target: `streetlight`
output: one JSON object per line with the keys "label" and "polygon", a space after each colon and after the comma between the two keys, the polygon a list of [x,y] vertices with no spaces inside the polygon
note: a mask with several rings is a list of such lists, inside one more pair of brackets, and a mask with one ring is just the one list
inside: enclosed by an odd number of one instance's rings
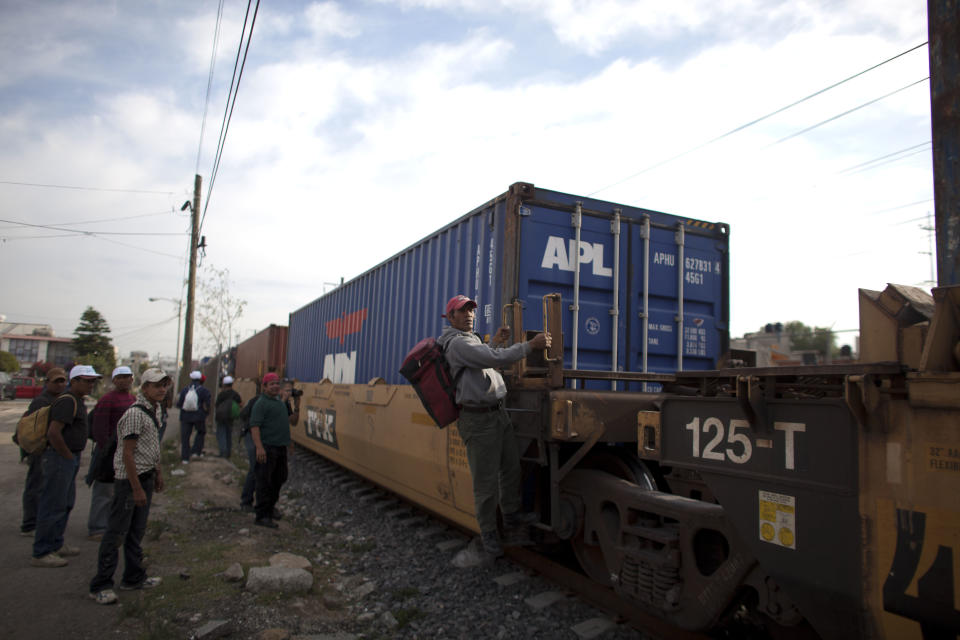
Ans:
{"label": "streetlight", "polygon": [[177,343],[175,356],[176,364],[176,372],[174,380],[179,382],[180,368],[180,348],[182,299],[176,299],[164,297],[150,297],[147,299],[151,302],[160,301],[168,301],[176,303],[178,306],[178,318]]}

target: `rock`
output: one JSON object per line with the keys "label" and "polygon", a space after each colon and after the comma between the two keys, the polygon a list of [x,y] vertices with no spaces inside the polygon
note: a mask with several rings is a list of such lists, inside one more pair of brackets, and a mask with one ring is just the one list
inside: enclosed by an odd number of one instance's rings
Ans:
{"label": "rock", "polygon": [[398,622],[391,612],[387,611],[382,614],[381,618],[381,622],[386,626],[390,628],[394,628],[398,626]]}
{"label": "rock", "polygon": [[345,523],[341,521],[335,521],[332,525],[334,529],[339,529],[345,527]]}
{"label": "rock", "polygon": [[609,618],[605,617],[596,617],[584,621],[570,628],[583,640],[592,640],[597,638],[616,626],[615,622]]}
{"label": "rock", "polygon": [[171,471],[170,470],[170,475],[173,476],[184,476],[186,475],[186,471],[178,468]]}
{"label": "rock", "polygon": [[197,613],[192,616],[188,619],[192,622],[198,622],[202,619],[202,614],[198,613]]}
{"label": "rock", "polygon": [[376,590],[376,585],[370,581],[365,581],[365,582],[353,590],[352,590],[350,594],[353,598],[358,600],[363,598]]}
{"label": "rock", "polygon": [[202,501],[197,502],[193,503],[189,506],[190,510],[197,512],[204,512],[208,510],[206,503]]}
{"label": "rock", "polygon": [[179,577],[183,580],[187,580],[191,578],[191,574],[190,574],[189,570],[184,568],[179,571]]}
{"label": "rock", "polygon": [[271,629],[266,629],[256,636],[258,640],[289,640],[291,637],[291,633],[289,630],[281,628],[273,628]]}
{"label": "rock", "polygon": [[245,589],[255,593],[267,591],[300,593],[308,591],[312,587],[313,581],[312,574],[302,569],[277,566],[269,567],[254,567],[249,570]]}
{"label": "rock", "polygon": [[470,568],[493,563],[494,558],[483,550],[479,538],[475,538],[467,547],[456,554],[451,561],[452,565],[459,568]]}
{"label": "rock", "polygon": [[277,566],[302,569],[307,569],[311,568],[311,563],[307,558],[297,555],[285,552],[279,552],[270,557],[269,562],[270,566]]}
{"label": "rock", "polygon": [[248,528],[242,528],[237,531],[238,535],[245,536],[249,535],[250,531]]}
{"label": "rock", "polygon": [[511,586],[520,582],[526,579],[527,575],[522,572],[514,572],[506,574],[494,578],[494,582],[503,587]]}
{"label": "rock", "polygon": [[322,596],[321,600],[325,608],[332,610],[338,610],[343,608],[346,606],[347,602],[346,598],[338,592],[334,591],[330,592],[325,592]]}
{"label": "rock", "polygon": [[373,612],[366,612],[357,616],[357,620],[360,622],[366,622],[374,619],[377,615]]}
{"label": "rock", "polygon": [[212,620],[207,623],[192,633],[190,637],[194,640],[210,640],[228,635],[232,632],[231,622],[227,620]]}
{"label": "rock", "polygon": [[238,582],[244,580],[244,571],[242,565],[239,563],[234,563],[222,574],[227,581],[234,582]]}
{"label": "rock", "polygon": [[557,602],[566,598],[566,595],[561,592],[553,591],[547,591],[528,597],[524,601],[529,607],[535,611],[539,611],[548,607]]}

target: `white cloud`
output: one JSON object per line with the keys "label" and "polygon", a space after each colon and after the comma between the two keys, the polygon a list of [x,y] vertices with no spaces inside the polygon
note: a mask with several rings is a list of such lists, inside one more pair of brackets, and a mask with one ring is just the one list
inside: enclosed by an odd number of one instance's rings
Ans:
{"label": "white cloud", "polygon": [[337,2],[318,2],[310,5],[304,11],[305,22],[315,37],[335,36],[346,38],[353,38],[360,34],[359,22],[354,16],[343,11]]}

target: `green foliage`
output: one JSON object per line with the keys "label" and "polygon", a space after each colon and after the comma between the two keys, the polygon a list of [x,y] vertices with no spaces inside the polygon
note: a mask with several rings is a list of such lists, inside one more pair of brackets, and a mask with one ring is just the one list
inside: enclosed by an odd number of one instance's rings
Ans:
{"label": "green foliage", "polygon": [[11,373],[16,373],[20,371],[20,365],[16,357],[8,351],[0,351],[0,371]]}
{"label": "green foliage", "polygon": [[837,352],[835,344],[835,335],[829,327],[810,327],[799,321],[792,321],[785,324],[784,331],[789,337],[791,342],[791,349],[795,351],[816,351],[821,354],[826,354],[829,347],[831,355]]}
{"label": "green foliage", "polygon": [[115,354],[112,343],[109,337],[110,329],[108,323],[99,312],[92,307],[87,307],[81,317],[80,322],[74,332],[73,344],[77,354],[75,361],[79,364],[92,365],[101,374],[108,378],[116,364]]}

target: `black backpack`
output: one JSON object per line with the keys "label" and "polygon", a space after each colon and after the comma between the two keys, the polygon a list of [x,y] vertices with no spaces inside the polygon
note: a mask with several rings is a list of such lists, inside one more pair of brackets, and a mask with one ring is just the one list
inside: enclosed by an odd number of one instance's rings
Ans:
{"label": "black backpack", "polygon": [[260,394],[257,394],[247,402],[241,410],[237,419],[240,425],[240,436],[243,437],[250,428],[250,423],[253,406],[260,397]]}

